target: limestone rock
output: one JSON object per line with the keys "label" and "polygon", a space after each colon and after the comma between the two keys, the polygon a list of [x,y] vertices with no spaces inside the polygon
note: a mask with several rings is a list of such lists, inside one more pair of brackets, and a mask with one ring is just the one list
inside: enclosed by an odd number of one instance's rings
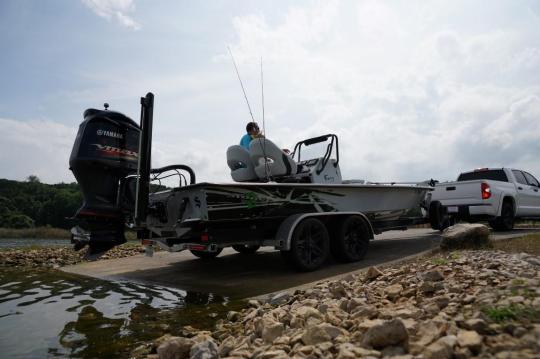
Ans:
{"label": "limestone rock", "polygon": [[192,346],[190,352],[190,359],[213,359],[218,358],[218,347],[213,340],[206,340]]}
{"label": "limestone rock", "polygon": [[268,301],[269,304],[274,306],[282,304],[287,303],[291,297],[290,293],[286,292],[280,292],[271,297]]}
{"label": "limestone rock", "polygon": [[234,348],[235,350],[235,345],[236,343],[234,337],[230,336],[229,336],[219,345],[218,349],[218,353],[220,357],[226,357]]}
{"label": "limestone rock", "polygon": [[303,334],[301,338],[303,343],[307,345],[313,345],[321,343],[326,341],[330,341],[332,337],[328,333],[325,329],[320,326],[311,326],[306,329]]}
{"label": "limestone rock", "polygon": [[442,338],[437,341],[429,345],[423,352],[424,358],[427,359],[451,359],[453,354],[453,350],[445,341],[441,340]]}
{"label": "limestone rock", "polygon": [[422,275],[422,279],[425,281],[434,282],[444,280],[444,276],[437,270],[432,270],[427,272]]}
{"label": "limestone rock", "polygon": [[480,224],[459,223],[447,228],[443,231],[440,246],[441,249],[446,250],[473,248],[482,248],[491,245],[490,238],[490,232],[487,226]]}
{"label": "limestone rock", "polygon": [[457,341],[460,347],[469,349],[474,352],[478,352],[482,344],[482,337],[475,331],[459,330],[457,337]]}
{"label": "limestone rock", "polygon": [[362,342],[363,346],[379,349],[388,346],[400,345],[405,346],[408,344],[408,334],[402,321],[398,319],[393,319],[395,320],[387,321],[369,328],[363,337]]}
{"label": "limestone rock", "polygon": [[181,359],[190,357],[190,351],[192,347],[195,343],[192,339],[181,337],[171,337],[164,341],[158,346],[157,351],[160,359]]}
{"label": "limestone rock", "polygon": [[284,330],[284,325],[281,323],[273,321],[265,321],[262,330],[261,336],[264,341],[268,343],[272,343],[275,339],[282,335]]}
{"label": "limestone rock", "polygon": [[390,286],[385,289],[385,292],[387,296],[390,300],[393,300],[398,297],[403,290],[403,286],[400,284],[395,284]]}
{"label": "limestone rock", "polygon": [[371,266],[373,267],[369,267],[365,275],[365,280],[370,281],[375,279],[383,274],[380,270],[375,267]]}

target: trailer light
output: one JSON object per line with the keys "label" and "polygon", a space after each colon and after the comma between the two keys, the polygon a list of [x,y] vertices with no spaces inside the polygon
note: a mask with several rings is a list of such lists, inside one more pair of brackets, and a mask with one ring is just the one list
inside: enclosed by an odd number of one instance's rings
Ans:
{"label": "trailer light", "polygon": [[481,183],[481,191],[482,199],[489,199],[491,196],[491,191],[490,187],[488,183]]}
{"label": "trailer light", "polygon": [[201,234],[201,238],[200,238],[202,242],[208,242],[209,240],[209,236],[208,232],[204,232]]}
{"label": "trailer light", "polygon": [[146,239],[142,239],[141,242],[142,245],[153,245],[154,243],[154,241],[152,240]]}

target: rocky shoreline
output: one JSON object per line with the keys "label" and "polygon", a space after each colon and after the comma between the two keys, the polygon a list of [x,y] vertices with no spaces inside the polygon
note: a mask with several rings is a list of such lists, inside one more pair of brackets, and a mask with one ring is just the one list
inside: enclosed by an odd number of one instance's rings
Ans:
{"label": "rocky shoreline", "polygon": [[[81,262],[86,261],[85,254],[85,250],[77,251],[70,247],[44,247],[42,248],[17,248],[0,251],[0,267],[18,267],[41,268],[57,268],[68,265],[72,265]],[[110,259],[127,257],[139,254],[144,253],[144,246],[129,244],[114,247],[98,259]]]}
{"label": "rocky shoreline", "polygon": [[444,256],[418,260],[411,263],[380,269],[372,267],[364,273],[349,276],[341,280],[320,282],[310,289],[274,295],[265,302],[249,301],[248,308],[238,312],[229,312],[226,319],[218,321],[213,331],[200,331],[186,326],[181,333],[168,334],[151,343],[145,343],[132,351],[132,358],[255,358],[261,359],[280,358],[424,358],[428,359],[451,358],[540,358],[540,257],[523,253],[510,253],[493,250],[473,250],[452,252]]}

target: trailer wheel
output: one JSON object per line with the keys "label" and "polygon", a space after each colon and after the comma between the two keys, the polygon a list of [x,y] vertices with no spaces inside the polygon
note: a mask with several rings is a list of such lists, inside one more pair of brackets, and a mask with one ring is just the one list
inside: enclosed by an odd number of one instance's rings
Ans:
{"label": "trailer wheel", "polygon": [[430,224],[432,229],[441,231],[450,226],[450,219],[448,215],[444,206],[439,201],[435,201],[430,204],[429,211],[429,218]]}
{"label": "trailer wheel", "polygon": [[315,218],[306,218],[299,223],[294,230],[291,241],[291,250],[281,252],[286,260],[300,271],[312,271],[317,269],[327,260],[330,251],[329,246],[329,236],[325,225],[319,220]]}
{"label": "trailer wheel", "polygon": [[222,251],[222,249],[221,248],[214,252],[210,252],[194,250],[190,250],[191,253],[195,256],[202,259],[211,259],[217,257]]}
{"label": "trailer wheel", "polygon": [[233,245],[232,248],[236,251],[242,254],[252,254],[256,252],[260,247],[261,246],[255,245]]}
{"label": "trailer wheel", "polygon": [[501,216],[489,221],[490,226],[496,231],[509,231],[513,229],[515,220],[514,215],[514,211],[513,206],[511,202],[505,201],[501,210]]}
{"label": "trailer wheel", "polygon": [[343,262],[352,262],[360,260],[364,258],[368,250],[371,237],[370,231],[365,222],[364,219],[358,216],[349,216],[339,223],[339,226],[337,234],[331,244],[331,251],[336,260]]}

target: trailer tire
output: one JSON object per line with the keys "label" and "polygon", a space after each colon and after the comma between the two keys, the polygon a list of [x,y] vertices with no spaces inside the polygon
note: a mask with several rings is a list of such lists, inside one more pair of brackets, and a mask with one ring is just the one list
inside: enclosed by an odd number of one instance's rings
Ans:
{"label": "trailer tire", "polygon": [[195,256],[202,259],[212,259],[216,257],[222,252],[222,248],[221,248],[214,252],[210,252],[194,250],[190,250],[191,253]]}
{"label": "trailer tire", "polygon": [[233,245],[232,248],[236,251],[242,254],[252,254],[256,252],[260,247],[261,246],[255,245]]}
{"label": "trailer tire", "polygon": [[328,258],[330,253],[329,242],[329,237],[327,229],[323,222],[315,218],[306,218],[297,225],[293,232],[291,240],[291,246],[290,250],[281,252],[286,261],[292,265],[297,269],[304,272],[313,271],[321,267]]}
{"label": "trailer tire", "polygon": [[430,204],[429,211],[429,218],[430,224],[432,229],[441,231],[450,226],[450,219],[448,215],[444,206],[439,201],[435,201]]}
{"label": "trailer tire", "polygon": [[490,226],[496,231],[509,231],[513,229],[515,220],[514,215],[514,211],[513,204],[510,202],[505,200],[502,207],[501,212],[501,216],[497,217],[493,220],[489,221]]}
{"label": "trailer tire", "polygon": [[369,248],[369,242],[372,237],[365,220],[359,216],[353,216],[355,215],[344,218],[338,225],[336,237],[332,240],[330,249],[335,259],[340,262],[353,262],[358,261],[364,258]]}

